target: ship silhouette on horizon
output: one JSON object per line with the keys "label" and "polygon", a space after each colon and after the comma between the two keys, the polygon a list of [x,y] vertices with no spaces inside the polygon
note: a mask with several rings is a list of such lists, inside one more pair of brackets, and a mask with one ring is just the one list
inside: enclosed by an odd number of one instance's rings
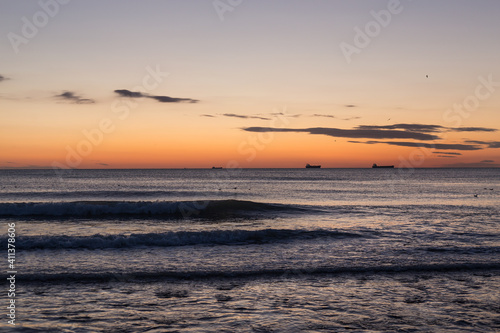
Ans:
{"label": "ship silhouette on horizon", "polygon": [[375,163],[372,165],[372,168],[394,168],[394,165],[392,165],[380,166]]}
{"label": "ship silhouette on horizon", "polygon": [[321,168],[321,165],[314,165],[306,164],[305,168]]}

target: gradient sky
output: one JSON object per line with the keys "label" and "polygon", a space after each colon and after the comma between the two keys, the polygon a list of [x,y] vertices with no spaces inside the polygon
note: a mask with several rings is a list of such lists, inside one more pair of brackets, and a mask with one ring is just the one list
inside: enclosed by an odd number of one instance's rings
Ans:
{"label": "gradient sky", "polygon": [[172,168],[221,166],[254,167],[303,167],[307,162],[325,167],[370,167],[372,163],[411,167],[476,166],[500,166],[500,42],[500,2],[496,0],[390,1],[269,0],[125,1],[71,0],[12,1],[2,0],[0,6],[0,168],[41,167],[88,168]]}

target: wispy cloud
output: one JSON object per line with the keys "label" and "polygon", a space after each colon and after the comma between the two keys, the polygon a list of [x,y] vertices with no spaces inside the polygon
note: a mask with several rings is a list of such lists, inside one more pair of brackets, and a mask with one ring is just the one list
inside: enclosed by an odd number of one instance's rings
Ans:
{"label": "wispy cloud", "polygon": [[449,155],[462,155],[461,153],[455,152],[441,152],[437,151],[439,152],[433,152],[433,154]]}
{"label": "wispy cloud", "polygon": [[298,114],[292,115],[281,113],[258,114],[241,114],[229,113],[225,113],[223,114],[203,114],[199,116],[204,117],[208,117],[212,118],[221,117],[226,117],[244,119],[251,119],[264,120],[269,121],[267,120],[272,120],[272,117],[280,116],[289,117],[299,117],[302,115]]}
{"label": "wispy cloud", "polygon": [[287,114],[283,112],[276,112],[272,113],[269,113],[270,116],[281,116],[293,118],[298,118],[304,116],[301,114]]}
{"label": "wispy cloud", "polygon": [[428,133],[449,131],[464,132],[494,132],[498,130],[493,128],[477,127],[463,127],[455,128],[445,127],[440,125],[424,124],[411,124],[399,123],[401,124],[385,125],[381,126],[373,125],[362,125],[357,127],[360,129],[384,129],[388,130],[393,129],[401,129],[409,131]]}
{"label": "wispy cloud", "polygon": [[369,129],[386,130],[390,130],[401,129],[406,131],[417,132],[427,133],[438,132],[445,128],[439,125],[416,124],[406,124],[402,124],[384,125],[383,126],[373,125],[361,125],[356,128],[368,130]]}
{"label": "wispy cloud", "polygon": [[199,100],[187,98],[181,98],[166,96],[159,96],[151,95],[139,92],[135,92],[128,90],[124,89],[120,89],[118,90],[114,90],[114,92],[123,97],[134,98],[150,98],[162,103],[195,103],[199,102]]}
{"label": "wispy cloud", "polygon": [[351,108],[358,107],[356,105],[352,104],[346,104],[348,105],[343,105],[347,108]]}
{"label": "wispy cloud", "polygon": [[93,99],[83,98],[70,91],[67,91],[55,96],[56,97],[72,103],[79,104],[91,104],[96,102]]}
{"label": "wispy cloud", "polygon": [[480,163],[493,163],[496,161],[492,160],[484,160],[480,161]]}
{"label": "wispy cloud", "polygon": [[500,148],[500,142],[498,141],[482,141],[468,140],[464,142],[468,143],[479,144],[486,145],[488,149],[489,148]]}
{"label": "wispy cloud", "polygon": [[494,132],[498,131],[497,129],[480,127],[462,127],[458,128],[449,128],[450,130],[460,132]]}
{"label": "wispy cloud", "polygon": [[9,78],[7,78],[2,75],[0,75],[0,82],[1,82],[8,79]]}
{"label": "wispy cloud", "polygon": [[313,117],[320,117],[329,118],[333,118],[337,119],[337,117],[333,115],[321,114],[314,114],[310,116]]}
{"label": "wispy cloud", "polygon": [[[351,143],[364,144],[382,144],[406,147],[426,148],[440,150],[472,151],[490,148],[500,148],[500,142],[496,141],[475,141],[471,140],[460,143],[455,142],[451,143],[442,142],[436,143],[429,143],[427,141],[442,140],[438,133],[444,133],[449,131],[464,132],[494,132],[498,129],[483,127],[466,127],[452,128],[431,124],[413,124],[399,123],[401,124],[383,125],[361,125],[351,129],[329,128],[322,127],[310,128],[282,128],[260,127],[247,127],[241,129],[250,132],[274,132],[305,133],[313,135],[323,135],[340,138],[361,139],[376,139],[369,141],[347,141]],[[460,156],[462,153],[436,151],[437,157],[446,157],[450,158]],[[320,116],[330,118],[337,118],[333,115],[314,114],[313,116]],[[401,141],[381,141],[384,139],[396,140],[399,139],[409,139],[410,141],[405,140]]]}
{"label": "wispy cloud", "polygon": [[397,146],[412,147],[417,147],[434,149],[443,150],[454,150],[471,151],[484,149],[485,148],[477,145],[461,144],[453,144],[437,143],[433,144],[416,142],[408,142],[386,141],[369,141],[365,142],[355,141],[348,141],[351,143],[375,144],[384,144]]}
{"label": "wispy cloud", "polygon": [[229,113],[224,113],[226,114],[222,114],[222,116],[229,117],[245,119],[252,119],[267,120],[271,120],[271,118],[264,117],[255,115],[245,115]]}
{"label": "wispy cloud", "polygon": [[344,118],[340,118],[336,116],[327,114],[314,114],[309,117],[317,117],[330,118],[342,120],[347,121],[356,119],[360,119],[362,117],[354,117]]}
{"label": "wispy cloud", "polygon": [[325,135],[334,137],[349,138],[387,139],[402,139],[427,140],[433,140],[440,138],[432,134],[396,130],[360,129],[349,129],[327,128],[320,128],[322,127],[298,129],[290,128],[280,128],[258,127],[248,127],[242,129],[251,132],[290,132],[307,133],[315,135]]}

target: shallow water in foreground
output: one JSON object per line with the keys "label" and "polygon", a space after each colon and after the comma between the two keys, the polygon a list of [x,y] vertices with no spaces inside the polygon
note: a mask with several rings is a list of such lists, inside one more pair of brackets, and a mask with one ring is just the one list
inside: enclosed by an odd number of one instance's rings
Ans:
{"label": "shallow water in foreground", "polygon": [[[0,220],[7,231],[7,223],[16,223],[16,328],[21,332],[336,332],[348,331],[491,332],[500,330],[500,206],[500,169],[419,169],[404,173],[400,170],[344,169],[263,169],[230,171],[224,170],[82,170],[68,172],[62,179],[49,170],[0,170]],[[9,326],[4,314],[0,329],[8,332]],[[6,231],[0,237],[3,244],[7,242]],[[1,296],[3,305],[8,303],[6,293]]]}

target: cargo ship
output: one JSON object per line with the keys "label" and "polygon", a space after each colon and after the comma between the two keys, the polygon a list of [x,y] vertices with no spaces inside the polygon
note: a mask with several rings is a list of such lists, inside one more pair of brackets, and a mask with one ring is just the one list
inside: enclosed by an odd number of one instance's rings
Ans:
{"label": "cargo ship", "polygon": [[372,166],[372,168],[394,168],[394,165],[380,166],[374,163]]}
{"label": "cargo ship", "polygon": [[321,165],[314,165],[306,164],[305,168],[321,168]]}

